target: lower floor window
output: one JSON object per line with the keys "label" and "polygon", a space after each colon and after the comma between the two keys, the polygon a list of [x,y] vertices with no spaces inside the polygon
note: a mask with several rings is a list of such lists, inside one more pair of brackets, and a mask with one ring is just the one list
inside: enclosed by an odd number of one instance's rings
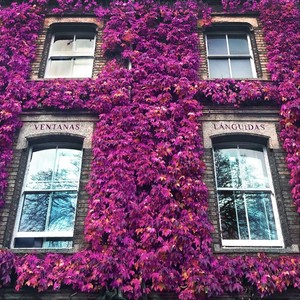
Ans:
{"label": "lower floor window", "polygon": [[68,248],[72,247],[72,240],[74,228],[77,200],[82,154],[81,147],[75,144],[60,144],[46,144],[33,146],[30,151],[30,155],[17,217],[13,240],[12,248]]}
{"label": "lower floor window", "polygon": [[260,144],[242,143],[232,143],[215,143],[214,152],[214,159],[216,178],[219,213],[222,241],[222,246],[283,246],[283,242],[280,225],[279,216],[275,199],[268,161],[266,147]]}

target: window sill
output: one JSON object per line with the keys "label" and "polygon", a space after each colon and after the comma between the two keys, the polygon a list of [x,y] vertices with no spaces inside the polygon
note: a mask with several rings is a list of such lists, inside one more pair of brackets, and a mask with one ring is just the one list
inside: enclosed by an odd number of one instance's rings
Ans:
{"label": "window sill", "polygon": [[276,254],[291,254],[300,253],[298,244],[294,244],[289,247],[282,248],[278,247],[263,247],[265,246],[259,247],[241,247],[243,246],[222,247],[218,244],[214,244],[214,252],[219,254],[224,253],[252,253],[256,253],[260,252]]}
{"label": "window sill", "polygon": [[256,78],[213,78],[203,77],[199,79],[203,81],[235,81],[239,82],[246,81],[252,81],[267,82],[271,82],[271,80],[269,79],[260,77]]}
{"label": "window sill", "polygon": [[51,81],[80,81],[89,80],[93,80],[97,79],[97,76],[94,76],[90,77],[60,77],[50,78],[42,77],[44,78],[34,77],[31,78],[27,81]]}
{"label": "window sill", "polygon": [[80,249],[79,245],[74,246],[76,247],[70,248],[48,248],[50,249],[42,248],[30,248],[24,249],[26,248],[19,249],[15,248],[13,249],[9,249],[12,253],[19,254],[33,254],[31,253],[38,254],[56,253],[65,254],[74,254],[84,249]]}

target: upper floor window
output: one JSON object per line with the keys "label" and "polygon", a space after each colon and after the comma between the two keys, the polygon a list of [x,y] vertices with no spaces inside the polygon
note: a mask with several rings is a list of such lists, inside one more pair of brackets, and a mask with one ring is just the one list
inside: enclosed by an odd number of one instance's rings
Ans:
{"label": "upper floor window", "polygon": [[254,143],[234,142],[227,143],[223,142],[214,144],[214,159],[218,202],[222,241],[222,246],[283,246],[283,240],[281,231],[279,218],[268,161],[266,149],[264,145]]}
{"label": "upper floor window", "polygon": [[29,159],[17,216],[12,245],[13,248],[70,248],[72,243],[78,191],[80,175],[82,155],[82,145],[75,143],[43,143],[34,145],[30,148]]}
{"label": "upper floor window", "polygon": [[222,31],[214,31],[206,33],[206,38],[207,54],[209,74],[209,78],[255,78],[256,74],[251,46],[249,34],[246,32],[240,32],[230,31],[226,32]]}
{"label": "upper floor window", "polygon": [[45,73],[45,78],[83,78],[92,77],[94,58],[95,49],[96,31],[94,26],[65,25],[61,26],[55,25],[52,29],[51,41]]}

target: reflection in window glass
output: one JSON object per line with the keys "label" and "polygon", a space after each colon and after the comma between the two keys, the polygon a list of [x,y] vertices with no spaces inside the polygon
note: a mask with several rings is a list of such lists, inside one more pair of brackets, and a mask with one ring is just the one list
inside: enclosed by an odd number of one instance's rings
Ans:
{"label": "reflection in window glass", "polygon": [[51,248],[57,249],[64,248],[68,248],[72,247],[72,241],[67,239],[46,239],[44,243],[44,248],[52,249]]}
{"label": "reflection in window glass", "polygon": [[264,152],[262,147],[256,150],[252,149],[229,148],[225,149],[215,149],[215,158],[217,171],[218,175],[217,179],[218,187],[243,188],[270,188],[270,181],[268,176],[267,171]]}
{"label": "reflection in window glass", "polygon": [[248,193],[250,194],[245,194],[245,201],[249,219],[249,230],[251,239],[258,240],[275,240],[279,237],[277,237],[275,222],[270,196],[270,194],[264,193],[260,193],[254,194]]}
{"label": "reflection in window glass", "polygon": [[72,51],[73,49],[74,36],[72,35],[63,35],[57,34],[53,36],[55,37],[54,38],[52,47],[52,51],[55,52],[57,51],[58,52]]}
{"label": "reflection in window glass", "polygon": [[59,193],[53,193],[53,196],[51,205],[50,218],[48,226],[48,231],[57,231],[61,230],[68,231],[72,231],[74,226],[75,215],[77,195],[76,193],[64,192]]}
{"label": "reflection in window glass", "polygon": [[53,188],[58,189],[56,188],[63,189],[76,189],[79,181],[79,173],[81,161],[81,151],[74,149],[57,149],[57,156],[54,175],[53,182]]}
{"label": "reflection in window glass", "polygon": [[86,34],[77,34],[76,39],[76,51],[85,52],[90,52],[92,55],[94,51],[94,34],[84,33]]}
{"label": "reflection in window glass", "polygon": [[227,44],[225,35],[215,35],[211,34],[207,36],[208,52],[210,54],[222,54],[220,55],[228,54]]}
{"label": "reflection in window glass", "polygon": [[[53,174],[52,175],[55,158],[55,151],[52,149],[46,149],[42,151],[33,151],[32,154],[29,170],[27,178],[26,187],[28,189],[36,189],[34,190],[43,189],[49,189],[51,185],[51,181]],[[47,159],[43,158],[47,157]]]}
{"label": "reflection in window glass", "polygon": [[49,62],[47,72],[47,77],[50,78],[69,77],[71,76],[72,67],[73,63],[71,59],[54,59]]}
{"label": "reflection in window glass", "polygon": [[43,246],[43,239],[41,238],[15,238],[15,239],[13,247],[16,248],[42,248]]}
{"label": "reflection in window glass", "polygon": [[254,73],[252,63],[253,59],[248,36],[246,33],[208,33],[206,36],[207,47],[207,51],[209,74],[209,78],[254,78]]}
{"label": "reflection in window glass", "polygon": [[[262,145],[254,144],[240,145],[234,143],[215,146],[214,153],[215,166],[221,229],[223,245],[239,245],[239,242],[234,243],[229,241],[265,241],[263,245],[267,245],[267,241],[274,241],[276,245],[281,245],[281,241],[279,237],[280,226],[275,217],[274,209],[276,205],[273,198],[272,186],[267,164],[265,149]],[[255,244],[246,244],[250,246],[256,245]]]}
{"label": "reflection in window glass", "polygon": [[240,193],[227,191],[227,192],[219,192],[219,200],[222,234],[223,239],[239,239],[246,240],[244,239],[259,240],[278,240],[270,195],[266,193]]}
{"label": "reflection in window glass", "polygon": [[24,183],[24,194],[22,198],[22,204],[21,211],[14,242],[14,247],[18,248],[23,247],[28,248],[69,247],[73,241],[67,239],[73,235],[78,190],[82,156],[82,151],[77,147],[69,148],[58,145],[52,148],[47,148],[37,147],[33,149],[28,168],[27,176]]}
{"label": "reflection in window glass", "polygon": [[235,58],[230,60],[231,63],[232,75],[233,78],[252,78],[253,76],[251,66],[250,59],[244,58],[246,59],[237,59]]}
{"label": "reflection in window glass", "polygon": [[230,54],[250,54],[249,51],[248,41],[247,36],[246,34],[238,34],[232,35],[234,34],[229,34],[228,37],[229,50]]}
{"label": "reflection in window glass", "polygon": [[90,59],[87,58],[83,59],[78,59],[74,61],[73,69],[73,73],[74,77],[82,77],[80,78],[86,77],[90,77],[92,73],[93,65],[93,59]]}
{"label": "reflection in window glass", "polygon": [[44,231],[46,222],[48,204],[49,202],[49,194],[45,193],[46,194],[37,193],[39,194],[26,194],[25,196],[19,228],[19,231],[29,232],[32,231]]}
{"label": "reflection in window glass", "polygon": [[92,71],[94,58],[95,42],[95,33],[92,27],[90,31],[63,33],[53,33],[45,75],[46,78],[86,78],[92,76]]}
{"label": "reflection in window glass", "polygon": [[211,59],[209,60],[210,76],[212,78],[229,78],[230,76],[229,64],[227,59]]}

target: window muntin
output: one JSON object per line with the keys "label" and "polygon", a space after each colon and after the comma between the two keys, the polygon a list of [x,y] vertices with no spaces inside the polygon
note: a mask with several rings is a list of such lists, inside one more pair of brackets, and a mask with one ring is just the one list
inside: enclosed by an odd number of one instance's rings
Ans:
{"label": "window muntin", "polygon": [[92,31],[60,32],[53,32],[50,48],[45,75],[46,78],[83,78],[92,77],[95,47],[95,32],[91,30]]}
{"label": "window muntin", "polygon": [[222,241],[222,246],[283,246],[283,242],[278,214],[268,163],[266,149],[263,145],[258,144],[230,143],[232,144],[221,143],[214,146],[214,158],[217,190]]}
{"label": "window muntin", "polygon": [[66,144],[58,143],[50,146],[46,144],[32,147],[30,151],[30,156],[27,170],[23,186],[23,190],[16,223],[12,248],[68,248],[72,246],[72,241],[80,176],[82,153],[81,147],[76,144]]}
{"label": "window muntin", "polygon": [[206,37],[207,53],[209,73],[209,78],[252,78],[256,77],[255,70],[251,48],[250,38],[247,33],[238,33],[232,32],[228,33],[220,32],[216,32],[212,33],[207,33]]}

